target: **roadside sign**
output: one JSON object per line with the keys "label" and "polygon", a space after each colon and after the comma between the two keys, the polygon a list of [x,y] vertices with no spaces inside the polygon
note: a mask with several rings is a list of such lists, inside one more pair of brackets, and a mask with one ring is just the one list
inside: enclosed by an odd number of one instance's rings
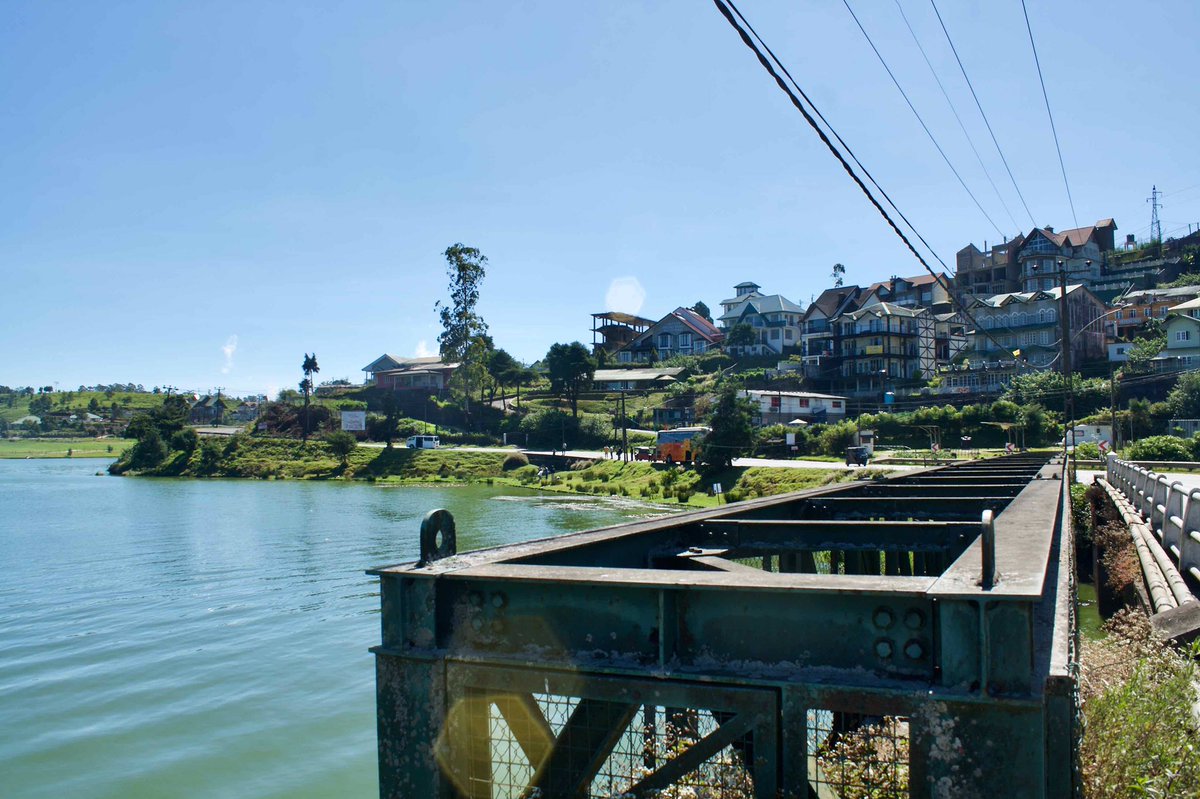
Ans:
{"label": "roadside sign", "polygon": [[366,411],[341,411],[341,429],[344,431],[358,432],[365,431],[366,427]]}

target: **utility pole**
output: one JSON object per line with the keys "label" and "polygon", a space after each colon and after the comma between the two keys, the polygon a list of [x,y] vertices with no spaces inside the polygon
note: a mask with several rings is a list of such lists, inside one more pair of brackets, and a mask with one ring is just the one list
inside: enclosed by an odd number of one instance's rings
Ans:
{"label": "utility pole", "polygon": [[1117,450],[1118,437],[1119,433],[1116,414],[1117,412],[1117,400],[1115,370],[1110,361],[1110,416],[1111,438],[1110,444],[1112,453]]}
{"label": "utility pole", "polygon": [[1073,389],[1072,382],[1070,324],[1068,313],[1067,292],[1067,277],[1066,262],[1058,260],[1060,296],[1059,301],[1059,306],[1062,349],[1061,359],[1062,372],[1064,380],[1064,453],[1067,448],[1073,425]]}
{"label": "utility pole", "polygon": [[622,461],[630,461],[630,454],[628,450],[628,419],[626,403],[626,395],[625,390],[621,389],[621,412],[622,434]]}

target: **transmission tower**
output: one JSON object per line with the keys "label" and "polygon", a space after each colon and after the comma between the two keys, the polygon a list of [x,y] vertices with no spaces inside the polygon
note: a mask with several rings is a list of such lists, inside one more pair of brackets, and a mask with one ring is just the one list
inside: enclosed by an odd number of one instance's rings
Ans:
{"label": "transmission tower", "polygon": [[1147,202],[1150,202],[1152,206],[1151,225],[1150,235],[1151,239],[1154,243],[1161,243],[1162,238],[1159,211],[1161,205],[1159,201],[1161,194],[1157,191],[1156,186],[1152,186],[1152,194],[1151,198],[1147,198]]}

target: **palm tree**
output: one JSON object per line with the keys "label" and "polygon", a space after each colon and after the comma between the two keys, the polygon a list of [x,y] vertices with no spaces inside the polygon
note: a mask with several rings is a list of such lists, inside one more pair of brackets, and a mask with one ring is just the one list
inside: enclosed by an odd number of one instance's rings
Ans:
{"label": "palm tree", "polygon": [[315,354],[305,353],[302,369],[305,375],[305,380],[301,382],[300,387],[304,396],[304,413],[303,440],[307,441],[309,433],[309,412],[310,396],[313,390],[312,376],[320,371]]}

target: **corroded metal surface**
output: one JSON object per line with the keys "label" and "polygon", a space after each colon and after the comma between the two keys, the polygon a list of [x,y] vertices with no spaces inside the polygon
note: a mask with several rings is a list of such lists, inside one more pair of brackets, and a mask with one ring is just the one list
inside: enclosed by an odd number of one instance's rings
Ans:
{"label": "corroded metal surface", "polygon": [[[378,675],[381,796],[650,796],[665,786],[689,785],[734,796],[839,796],[866,786],[878,796],[1058,796],[1070,789],[1073,710],[1070,518],[1061,467],[1036,458],[1014,457],[912,473],[889,480],[846,484],[583,533],[371,570],[380,578],[383,613]],[[985,579],[983,513],[994,514]]]}

